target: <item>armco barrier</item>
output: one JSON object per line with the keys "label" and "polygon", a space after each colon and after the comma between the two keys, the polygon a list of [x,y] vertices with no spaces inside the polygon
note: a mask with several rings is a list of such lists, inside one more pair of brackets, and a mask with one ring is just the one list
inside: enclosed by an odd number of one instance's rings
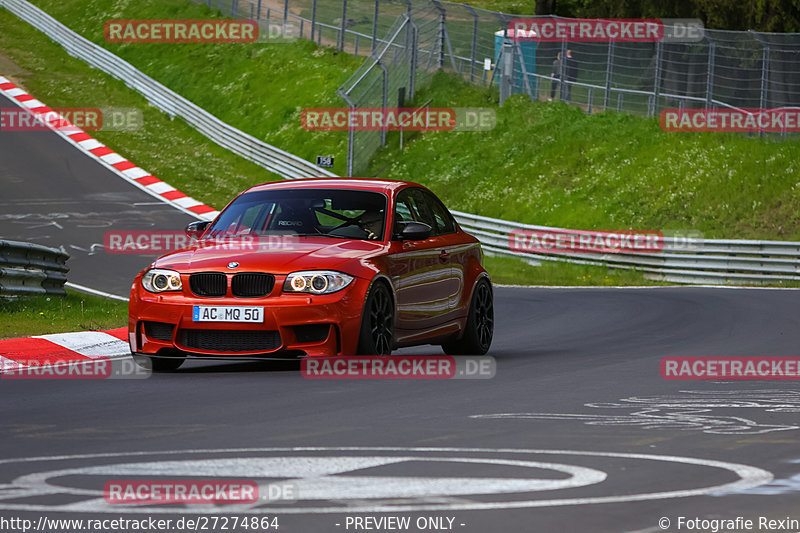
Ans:
{"label": "armco barrier", "polygon": [[[539,264],[543,261],[561,261],[579,264],[606,265],[613,268],[636,269],[652,279],[682,283],[704,283],[725,284],[774,282],[784,280],[800,280],[800,242],[737,240],[705,240],[693,251],[680,251],[666,238],[664,251],[655,253],[575,254],[544,254],[520,253],[509,248],[508,234],[514,230],[536,230],[554,233],[567,230],[517,223],[453,211],[462,227],[480,239],[488,253],[522,258],[532,264]],[[144,74],[114,54],[80,36],[25,0],[0,0],[0,5],[43,32],[66,49],[70,54],[119,79],[140,93],[159,109],[171,115],[181,117],[214,142],[286,179],[330,176],[334,175],[304,160],[261,141],[225,123]]]}
{"label": "armco barrier", "polygon": [[66,274],[69,270],[65,263],[69,258],[69,254],[56,249],[30,243],[0,240],[0,296],[10,296],[36,294],[45,294],[62,295],[66,294],[64,286],[67,279]]}
{"label": "armco barrier", "polygon": [[594,253],[550,253],[546,254],[528,253],[512,250],[508,237],[514,231],[534,231],[557,235],[561,233],[568,234],[575,230],[569,230],[511,222],[454,211],[453,213],[463,228],[480,239],[485,250],[490,254],[520,258],[538,266],[543,261],[562,261],[579,264],[604,265],[615,268],[634,269],[643,272],[648,279],[682,283],[700,283],[729,284],[778,282],[784,280],[800,280],[800,242],[745,240],[701,239],[688,249],[683,239],[663,237],[663,251],[655,252]]}

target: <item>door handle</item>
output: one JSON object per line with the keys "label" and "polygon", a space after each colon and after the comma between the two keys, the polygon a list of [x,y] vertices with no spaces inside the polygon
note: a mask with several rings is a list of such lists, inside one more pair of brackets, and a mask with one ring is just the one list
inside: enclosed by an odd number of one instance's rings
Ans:
{"label": "door handle", "polygon": [[442,262],[446,262],[449,258],[450,254],[448,251],[444,250],[442,250],[439,256],[440,261]]}

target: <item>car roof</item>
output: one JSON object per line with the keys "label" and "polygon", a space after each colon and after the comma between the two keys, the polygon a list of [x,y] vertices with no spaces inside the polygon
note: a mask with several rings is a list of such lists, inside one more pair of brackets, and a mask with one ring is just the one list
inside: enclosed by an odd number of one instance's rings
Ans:
{"label": "car roof", "polygon": [[311,178],[264,183],[250,188],[245,192],[260,191],[274,189],[321,188],[349,189],[358,190],[367,190],[387,193],[388,194],[405,187],[411,186],[418,187],[423,187],[415,182],[373,178],[348,178],[336,177],[334,178]]}

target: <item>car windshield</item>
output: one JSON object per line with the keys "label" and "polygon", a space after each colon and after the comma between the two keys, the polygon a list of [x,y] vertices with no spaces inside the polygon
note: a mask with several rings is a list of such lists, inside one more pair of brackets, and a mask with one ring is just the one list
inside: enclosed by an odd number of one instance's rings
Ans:
{"label": "car windshield", "polygon": [[225,209],[206,234],[206,238],[278,235],[313,236],[366,240],[383,240],[387,200],[384,194],[369,191],[338,189],[319,189],[301,188],[258,191],[247,193],[241,196]]}

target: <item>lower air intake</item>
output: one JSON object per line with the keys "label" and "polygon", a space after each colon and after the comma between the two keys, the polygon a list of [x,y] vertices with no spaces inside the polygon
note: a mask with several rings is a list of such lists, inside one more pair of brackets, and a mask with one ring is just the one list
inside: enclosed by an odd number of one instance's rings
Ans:
{"label": "lower air intake", "polygon": [[281,339],[278,331],[250,331],[228,330],[199,330],[187,329],[181,331],[181,341],[183,346],[187,348],[207,351],[228,352],[259,352],[277,350],[281,345]]}

